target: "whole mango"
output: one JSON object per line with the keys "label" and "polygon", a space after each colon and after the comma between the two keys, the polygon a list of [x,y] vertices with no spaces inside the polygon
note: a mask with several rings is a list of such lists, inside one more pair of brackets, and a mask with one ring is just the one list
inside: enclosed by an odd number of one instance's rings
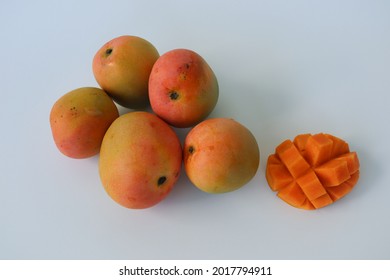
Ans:
{"label": "whole mango", "polygon": [[102,89],[91,87],[84,87],[70,91],[57,100],[53,106],[50,113],[50,124],[54,141],[60,152],[69,157],[78,159],[91,157],[99,153],[100,148],[103,137],[106,131],[111,124],[119,115],[117,107],[109,96]]}
{"label": "whole mango", "polygon": [[119,104],[125,107],[133,109],[142,108],[146,107],[149,103],[148,92],[148,82],[150,73],[153,65],[159,56],[157,49],[148,41],[142,38],[135,36],[125,35],[113,39],[104,44],[97,52],[94,57],[92,66],[94,75],[99,85]]}
{"label": "whole mango", "polygon": [[222,193],[234,191],[241,187],[251,180],[256,174],[259,164],[260,154],[257,142],[252,133],[244,126],[235,120],[226,118],[215,118],[208,119],[200,123],[191,130],[186,137],[184,145],[184,164],[186,173],[193,184],[200,189],[209,193]]}
{"label": "whole mango", "polygon": [[156,114],[170,124],[177,127],[190,127],[195,125],[206,118],[213,110],[217,103],[219,95],[219,88],[216,76],[207,62],[197,53],[191,50],[185,49],[174,49],[162,55],[155,63],[151,72],[149,82],[149,96],[152,109]]}
{"label": "whole mango", "polygon": [[179,177],[181,168],[182,158],[182,151],[180,141],[173,129],[156,115],[147,112],[139,111],[133,111],[120,116],[119,118],[115,120],[105,134],[101,148],[99,163],[99,171],[101,180],[104,187],[109,196],[119,204],[125,207],[133,209],[140,209],[152,207],[163,200],[170,192]]}

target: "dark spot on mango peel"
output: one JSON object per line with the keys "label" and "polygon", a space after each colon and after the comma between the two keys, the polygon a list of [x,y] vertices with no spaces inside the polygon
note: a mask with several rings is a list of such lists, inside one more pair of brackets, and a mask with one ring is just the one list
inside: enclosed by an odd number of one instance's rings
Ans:
{"label": "dark spot on mango peel", "polygon": [[108,56],[112,53],[113,49],[112,48],[108,48],[107,50],[106,48],[105,55]]}
{"label": "dark spot on mango peel", "polygon": [[193,154],[194,150],[194,147],[193,146],[189,146],[188,151],[190,154]]}
{"label": "dark spot on mango peel", "polygon": [[179,98],[179,94],[175,91],[171,91],[169,96],[171,100],[177,100]]}
{"label": "dark spot on mango peel", "polygon": [[158,178],[157,185],[160,186],[165,183],[165,181],[168,179],[164,176],[162,176]]}
{"label": "dark spot on mango peel", "polygon": [[71,116],[77,116],[78,114],[76,107],[72,107],[70,108]]}

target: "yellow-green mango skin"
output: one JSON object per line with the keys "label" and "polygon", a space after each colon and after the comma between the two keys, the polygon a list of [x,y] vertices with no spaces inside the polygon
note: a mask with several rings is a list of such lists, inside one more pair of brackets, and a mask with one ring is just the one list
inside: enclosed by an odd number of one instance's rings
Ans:
{"label": "yellow-green mango skin", "polygon": [[103,90],[93,87],[84,87],[70,91],[57,100],[53,106],[50,113],[50,124],[54,141],[59,151],[68,157],[78,159],[91,157],[99,153],[100,148],[105,132],[111,124],[119,115],[117,107],[112,100]]}
{"label": "yellow-green mango skin", "polygon": [[162,201],[170,192],[179,177],[182,163],[182,151],[180,141],[173,129],[157,116],[151,113],[140,111],[133,111],[125,114],[116,119],[107,131],[102,144],[99,161],[99,171],[101,180],[104,187],[109,196],[117,203],[127,208],[134,209],[142,209],[151,207]]}
{"label": "yellow-green mango skin", "polygon": [[136,109],[146,108],[149,104],[148,87],[148,82],[150,73],[155,61],[159,58],[159,54],[156,48],[148,41],[142,38],[135,36],[125,35],[113,39],[104,44],[97,52],[93,58],[92,69],[96,80],[102,89],[106,91],[114,100],[118,104],[127,108]]}

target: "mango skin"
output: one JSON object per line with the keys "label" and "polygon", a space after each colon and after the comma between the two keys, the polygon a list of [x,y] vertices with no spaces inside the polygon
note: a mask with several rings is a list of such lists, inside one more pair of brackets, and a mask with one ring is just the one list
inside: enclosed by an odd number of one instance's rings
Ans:
{"label": "mango skin", "polygon": [[193,51],[186,49],[174,49],[160,56],[154,65],[149,80],[149,96],[151,107],[156,114],[170,124],[176,127],[190,127],[195,125],[206,118],[216,106],[219,95],[219,88],[217,79],[215,74],[209,65],[200,55]]}
{"label": "mango skin", "polygon": [[99,161],[99,172],[102,184],[110,197],[119,204],[127,208],[134,209],[142,209],[151,207],[162,201],[170,192],[179,177],[182,163],[182,148],[178,137],[171,127],[155,115],[147,112],[139,111],[134,111],[122,115],[114,121],[107,131],[102,143]]}
{"label": "mango skin", "polygon": [[50,124],[53,138],[56,145],[60,152],[68,157],[78,159],[91,157],[99,153],[100,148],[105,132],[111,124],[119,115],[117,107],[109,96],[102,89],[91,87],[84,87],[70,91],[57,100],[53,106],[50,113]]}
{"label": "mango skin", "polygon": [[201,190],[208,193],[224,193],[233,191],[242,187],[254,177],[258,169],[260,157],[260,153],[256,139],[248,129],[239,123],[231,119],[223,118],[216,118],[203,121],[193,128],[188,134],[185,140],[183,149],[185,170],[187,175],[192,183]]}
{"label": "mango skin", "polygon": [[113,39],[104,44],[97,52],[93,58],[92,67],[94,76],[100,87],[104,90],[113,98],[115,102],[122,106],[133,109],[145,108],[149,105],[148,88],[149,75],[153,66],[159,55],[157,49],[148,41],[142,38],[135,36],[125,35]]}

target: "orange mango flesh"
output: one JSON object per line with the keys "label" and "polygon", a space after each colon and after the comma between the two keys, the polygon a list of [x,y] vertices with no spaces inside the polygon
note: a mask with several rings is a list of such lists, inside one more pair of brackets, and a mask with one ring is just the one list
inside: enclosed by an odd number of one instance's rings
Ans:
{"label": "orange mango flesh", "polygon": [[322,184],[319,180],[314,171],[311,170],[304,175],[296,179],[296,181],[309,200],[312,201],[320,197],[321,196],[326,194],[326,191]]}
{"label": "orange mango flesh", "polygon": [[304,203],[298,207],[296,208],[300,208],[306,210],[312,210],[316,209],[310,201],[306,198]]}
{"label": "orange mango flesh", "polygon": [[328,189],[328,192],[331,198],[335,201],[341,198],[347,194],[352,190],[354,186],[357,182],[359,178],[359,171],[358,171],[351,175],[351,177],[347,181],[338,186],[334,187]]}
{"label": "orange mango flesh", "polygon": [[308,140],[311,136],[311,134],[301,134],[295,137],[293,142],[294,144],[301,152],[304,151]]}
{"label": "orange mango flesh", "polygon": [[288,170],[293,177],[296,178],[298,177],[307,171],[310,167],[310,166],[303,157],[300,153],[296,146],[290,140],[286,140],[280,145],[276,148],[276,154],[281,160]]}
{"label": "orange mango flesh", "polygon": [[277,192],[278,197],[287,203],[295,207],[307,210],[311,210],[321,208],[331,204],[348,194],[354,187],[358,181],[360,164],[356,152],[350,152],[349,146],[344,140],[329,134],[320,133],[315,135],[307,134],[302,134],[295,137],[294,141],[286,140],[276,147],[275,154],[270,155],[267,162],[266,173],[266,178],[269,185],[272,190]]}
{"label": "orange mango flesh", "polygon": [[275,155],[273,155],[269,157],[268,162],[268,167],[266,172],[266,176],[267,180],[271,182],[270,185],[273,191],[277,191],[284,187],[295,179],[291,176],[287,169]]}
{"label": "orange mango flesh", "polygon": [[333,142],[331,158],[334,158],[346,153],[350,152],[348,143],[347,143],[343,140],[339,138],[329,134],[325,134],[325,136],[332,140]]}
{"label": "orange mango flesh", "polygon": [[319,179],[320,179],[324,186],[328,187],[337,186],[339,185],[350,178],[350,173],[348,167],[347,161],[343,160],[334,159],[332,160],[327,162],[319,167],[315,168],[315,171]]}
{"label": "orange mango flesh", "polygon": [[300,187],[296,182],[292,182],[284,188],[279,191],[277,195],[278,195],[278,197],[295,207],[299,207],[305,202],[306,198],[306,196]]}
{"label": "orange mango flesh", "polygon": [[319,197],[314,200],[311,201],[311,202],[316,209],[321,208],[330,204],[334,202],[333,201],[330,196],[327,193]]}
{"label": "orange mango flesh", "polygon": [[306,150],[307,158],[308,161],[311,166],[317,166],[329,160],[331,156],[332,150],[333,141],[327,137],[323,134],[316,134],[309,138],[307,141],[305,149]]}
{"label": "orange mango flesh", "polygon": [[350,174],[354,174],[355,172],[359,170],[359,161],[356,152],[349,152],[351,153],[344,154],[336,158],[335,160],[345,161],[346,163]]}

